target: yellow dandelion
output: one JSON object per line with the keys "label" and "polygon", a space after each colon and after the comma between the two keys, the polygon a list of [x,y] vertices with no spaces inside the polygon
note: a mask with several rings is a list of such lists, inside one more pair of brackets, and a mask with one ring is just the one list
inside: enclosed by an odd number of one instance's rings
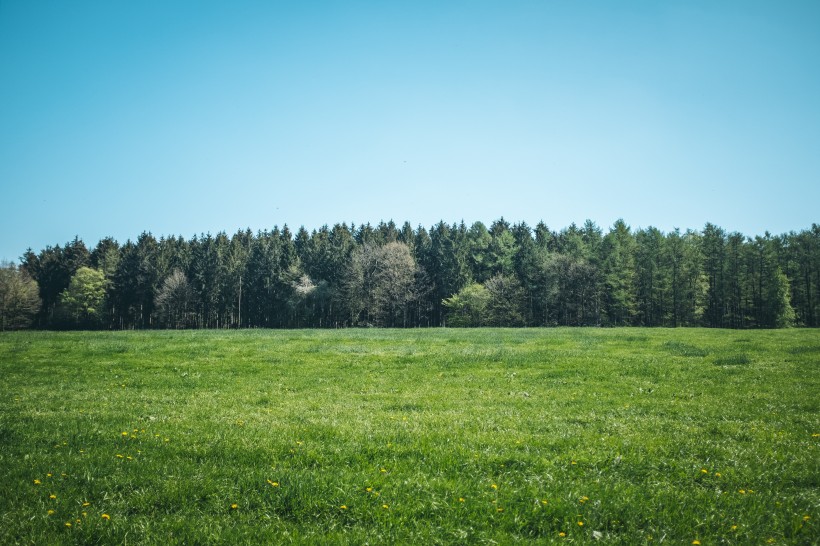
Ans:
{"label": "yellow dandelion", "polygon": [[86,501],[82,503],[82,507],[85,507],[90,506],[90,503]]}
{"label": "yellow dandelion", "polygon": [[577,465],[577,462],[575,461],[571,461],[571,465]]}
{"label": "yellow dandelion", "polygon": [[109,515],[105,513],[103,514],[102,514],[101,518],[107,521],[110,520],[110,515]]}
{"label": "yellow dandelion", "polygon": [[52,474],[51,473],[47,473],[47,477],[52,477]]}
{"label": "yellow dandelion", "polygon": [[77,523],[81,523],[81,520],[82,519],[78,518],[74,521]]}
{"label": "yellow dandelion", "polygon": [[549,502],[545,499],[544,499],[540,501],[542,505],[547,505],[548,503]]}
{"label": "yellow dandelion", "polygon": [[729,528],[733,531],[735,531],[739,528],[738,527],[737,525],[733,525]]}
{"label": "yellow dandelion", "polygon": [[70,522],[66,522],[65,525],[67,528],[71,528],[72,527],[72,523]]}
{"label": "yellow dandelion", "polygon": [[702,468],[700,472],[704,474],[708,474],[708,470],[704,468]]}
{"label": "yellow dandelion", "polygon": [[693,540],[692,543],[694,545],[699,545],[702,543],[698,540]]}
{"label": "yellow dandelion", "polygon": [[583,526],[584,524],[584,522],[583,521],[579,521],[577,522],[579,526]]}
{"label": "yellow dandelion", "polygon": [[389,505],[385,504],[383,504],[382,507],[384,509],[389,509]]}
{"label": "yellow dandelion", "polygon": [[49,509],[47,512],[47,513],[49,516],[54,514],[56,512],[52,509]]}
{"label": "yellow dandelion", "polygon": [[56,494],[50,494],[49,497],[51,499],[55,499],[57,498]]}
{"label": "yellow dandelion", "polygon": [[741,494],[746,494],[746,491],[744,489],[740,489],[739,492]]}
{"label": "yellow dandelion", "polygon": [[364,490],[366,490],[366,492],[372,492],[372,487],[368,487]]}
{"label": "yellow dandelion", "polygon": [[721,473],[719,472],[715,472],[714,476],[715,475],[717,477],[721,477]]}
{"label": "yellow dandelion", "polygon": [[34,479],[34,481],[33,481],[35,485],[40,485],[41,483],[42,482],[38,479]]}
{"label": "yellow dandelion", "polygon": [[584,503],[590,499],[586,496],[582,496],[579,500],[579,502],[583,504]]}
{"label": "yellow dandelion", "polygon": [[806,522],[810,520],[810,516],[808,515],[804,515],[802,520]]}
{"label": "yellow dandelion", "polygon": [[127,456],[126,459],[129,460],[133,460],[133,457],[131,456]]}
{"label": "yellow dandelion", "polygon": [[463,503],[464,501],[465,503],[465,499],[462,497],[461,496],[458,500],[458,501]]}
{"label": "yellow dandelion", "polygon": [[129,433],[127,431],[123,431],[120,436],[127,437]]}
{"label": "yellow dandelion", "polygon": [[340,508],[342,510],[346,510],[349,508],[345,505],[341,505]]}
{"label": "yellow dandelion", "polygon": [[237,510],[238,508],[238,504],[236,503],[234,503],[230,505],[230,508],[233,510]]}
{"label": "yellow dandelion", "polygon": [[385,473],[388,471],[384,468],[381,468],[380,471],[381,473]]}
{"label": "yellow dandelion", "polygon": [[83,517],[87,517],[88,513],[87,515],[87,512],[83,511],[82,514]]}
{"label": "yellow dandelion", "polygon": [[491,487],[492,489],[497,490],[498,488],[497,484],[492,484]]}
{"label": "yellow dandelion", "polygon": [[495,510],[499,513],[500,513],[504,511],[504,508],[499,507]]}
{"label": "yellow dandelion", "polygon": [[559,532],[558,535],[560,537],[565,537],[566,535],[566,533],[564,532]]}
{"label": "yellow dandelion", "polygon": [[750,494],[754,493],[755,492],[751,489],[749,489],[746,491]]}

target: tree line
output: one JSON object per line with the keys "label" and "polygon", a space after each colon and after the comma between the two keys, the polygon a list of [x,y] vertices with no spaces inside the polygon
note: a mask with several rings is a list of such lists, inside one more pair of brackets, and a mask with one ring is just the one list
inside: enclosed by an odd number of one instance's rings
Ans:
{"label": "tree line", "polygon": [[268,231],[204,234],[187,240],[176,236],[158,238],[147,232],[121,245],[108,236],[89,249],[80,239],[22,255],[20,266],[7,264],[0,269],[0,314],[3,329],[34,328],[134,329],[157,328],[288,328],[480,326],[698,326],[735,328],[818,327],[820,315],[820,226],[786,234],[749,237],[708,224],[701,230],[663,232],[653,227],[633,230],[620,219],[606,232],[591,221],[552,232],[543,222],[532,228],[525,223],[511,224],[501,218],[490,225],[440,222],[429,229],[392,223],[324,226],[311,232],[301,227],[295,234],[286,226]]}

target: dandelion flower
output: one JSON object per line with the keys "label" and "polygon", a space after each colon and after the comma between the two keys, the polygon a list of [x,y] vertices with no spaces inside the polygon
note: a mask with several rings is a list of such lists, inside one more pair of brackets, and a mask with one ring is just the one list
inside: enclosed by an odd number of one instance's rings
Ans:
{"label": "dandelion flower", "polygon": [[127,431],[123,431],[120,436],[127,437],[129,433]]}
{"label": "dandelion flower", "polygon": [[548,503],[549,502],[545,499],[544,499],[540,501],[542,505],[547,505]]}
{"label": "dandelion flower", "polygon": [[503,512],[504,510],[503,508],[499,507],[495,510],[499,513]]}
{"label": "dandelion flower", "polygon": [[34,482],[35,485],[40,485],[41,483],[42,482],[38,479],[35,479]]}
{"label": "dandelion flower", "polygon": [[346,510],[349,508],[345,505],[341,505],[340,508],[342,510]]}
{"label": "dandelion flower", "polygon": [[56,512],[52,509],[49,509],[47,512],[47,513],[49,516],[54,514]]}
{"label": "dandelion flower", "polygon": [[721,477],[721,473],[719,472],[715,472],[714,476],[715,475],[717,477]]}
{"label": "dandelion flower", "polygon": [[461,496],[458,500],[458,501],[463,503],[464,501],[465,503],[465,499],[462,497]]}
{"label": "dandelion flower", "polygon": [[233,511],[234,510],[238,509],[238,504],[236,503],[232,503],[230,507]]}
{"label": "dandelion flower", "polygon": [[47,473],[47,477],[52,477],[52,474],[51,473]]}
{"label": "dandelion flower", "polygon": [[385,473],[388,471],[384,468],[381,468],[380,471],[381,473]]}
{"label": "dandelion flower", "polygon": [[72,523],[70,522],[66,522],[65,525],[67,528],[71,528],[72,527]]}
{"label": "dandelion flower", "polygon": [[566,535],[566,533],[564,532],[559,532],[558,535],[560,537],[565,537]]}
{"label": "dandelion flower", "polygon": [[736,525],[732,525],[730,529],[733,531],[737,530],[738,526]]}
{"label": "dandelion flower", "polygon": [[389,505],[385,504],[383,504],[382,507],[384,509],[389,509]]}
{"label": "dandelion flower", "polygon": [[87,512],[83,511],[82,514],[83,517],[87,517],[88,513],[87,515]]}
{"label": "dandelion flower", "polygon": [[55,499],[57,498],[56,494],[52,494],[50,495],[49,496],[50,499]]}
{"label": "dandelion flower", "polygon": [[83,502],[82,505],[82,507],[85,507],[90,506],[90,503],[88,502]]}
{"label": "dandelion flower", "polygon": [[742,489],[740,489],[739,492],[741,494],[746,494],[746,491]]}
{"label": "dandelion flower", "polygon": [[366,490],[366,492],[372,492],[372,487],[367,487]]}
{"label": "dandelion flower", "polygon": [[809,515],[805,515],[804,517],[803,515],[803,521],[807,521],[806,522],[810,520],[810,516]]}
{"label": "dandelion flower", "polygon": [[577,465],[577,462],[575,461],[571,461],[571,465]]}
{"label": "dandelion flower", "polygon": [[579,521],[577,522],[579,526],[583,526],[584,524],[584,522],[583,521]]}
{"label": "dandelion flower", "polygon": [[698,540],[693,540],[692,543],[694,545],[699,545],[702,543]]}
{"label": "dandelion flower", "polygon": [[110,520],[110,515],[109,515],[105,513],[101,515],[102,519],[106,520],[106,521]]}
{"label": "dandelion flower", "polygon": [[492,489],[497,490],[498,488],[497,484],[492,484],[491,487]]}

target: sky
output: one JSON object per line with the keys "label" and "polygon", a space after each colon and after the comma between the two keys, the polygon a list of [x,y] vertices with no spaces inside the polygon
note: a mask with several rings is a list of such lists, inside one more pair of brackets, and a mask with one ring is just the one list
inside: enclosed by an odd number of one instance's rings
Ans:
{"label": "sky", "polygon": [[108,235],[123,243],[145,231],[161,236],[271,229],[274,225],[317,229],[324,224],[393,221],[428,227],[437,222],[544,222],[554,231],[590,219],[606,230],[620,217],[633,228],[701,229],[707,221],[750,236],[806,229],[820,217],[820,1],[596,1],[542,0],[394,1],[112,1],[0,0],[0,260],[17,260],[29,247],[36,251],[81,237],[89,248]]}

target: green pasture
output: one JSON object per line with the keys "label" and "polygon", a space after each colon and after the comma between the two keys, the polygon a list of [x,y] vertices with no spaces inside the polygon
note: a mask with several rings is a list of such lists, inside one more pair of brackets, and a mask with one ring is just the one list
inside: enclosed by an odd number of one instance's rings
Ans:
{"label": "green pasture", "polygon": [[820,330],[747,331],[631,329],[486,329],[241,331],[23,332],[0,334],[0,544],[698,544],[820,544]]}

